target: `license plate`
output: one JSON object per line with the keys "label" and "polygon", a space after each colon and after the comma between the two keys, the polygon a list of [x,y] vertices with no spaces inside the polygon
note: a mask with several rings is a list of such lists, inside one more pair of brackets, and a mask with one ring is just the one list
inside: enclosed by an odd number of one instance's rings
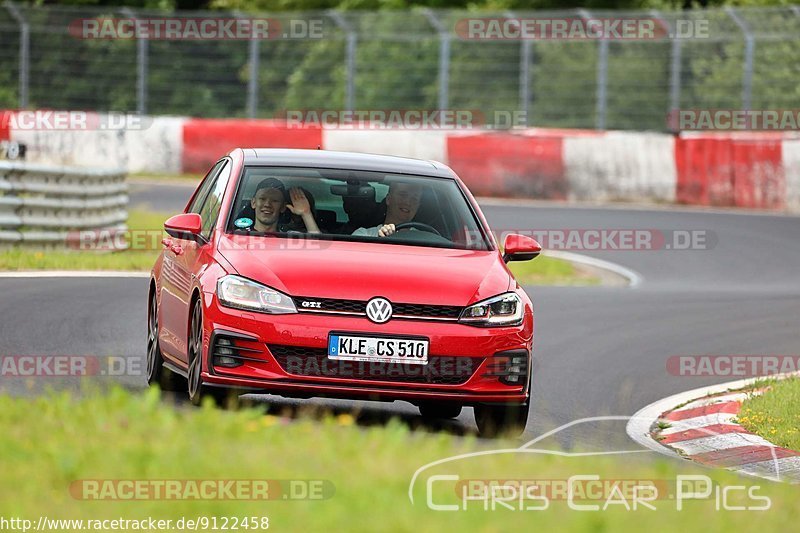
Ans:
{"label": "license plate", "polygon": [[428,364],[429,340],[417,339],[331,334],[329,338],[328,349],[328,358],[336,360],[365,361],[374,361],[409,364]]}

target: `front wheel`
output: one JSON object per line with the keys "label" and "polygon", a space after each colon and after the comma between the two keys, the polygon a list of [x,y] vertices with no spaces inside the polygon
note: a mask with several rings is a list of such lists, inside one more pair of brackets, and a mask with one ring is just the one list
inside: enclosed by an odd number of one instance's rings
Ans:
{"label": "front wheel", "polygon": [[218,406],[235,408],[238,404],[238,396],[233,390],[222,387],[213,387],[202,383],[203,326],[201,301],[197,299],[193,309],[190,328],[188,352],[189,363],[188,372],[188,387],[189,399],[193,405],[200,406],[205,398],[210,397]]}
{"label": "front wheel", "polygon": [[524,431],[529,415],[529,400],[522,404],[479,404],[474,406],[475,418],[479,433],[482,437],[494,437],[498,436],[519,437]]}

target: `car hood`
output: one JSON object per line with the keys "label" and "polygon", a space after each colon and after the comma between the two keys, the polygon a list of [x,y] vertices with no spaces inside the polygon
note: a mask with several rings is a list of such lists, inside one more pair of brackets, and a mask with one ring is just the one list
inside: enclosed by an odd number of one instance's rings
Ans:
{"label": "car hood", "polygon": [[497,252],[447,249],[415,246],[320,240],[291,240],[282,238],[232,235],[225,235],[220,238],[218,250],[240,275],[272,287],[293,296],[365,300],[379,295],[395,302],[464,306],[506,291],[514,285],[511,275]]}

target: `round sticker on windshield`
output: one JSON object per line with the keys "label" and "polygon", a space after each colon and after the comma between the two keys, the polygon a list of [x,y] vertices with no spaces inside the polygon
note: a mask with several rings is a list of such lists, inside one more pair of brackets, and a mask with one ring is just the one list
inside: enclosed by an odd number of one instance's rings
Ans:
{"label": "round sticker on windshield", "polygon": [[253,220],[249,218],[240,218],[236,220],[235,219],[234,225],[238,228],[245,228],[249,227],[253,224]]}

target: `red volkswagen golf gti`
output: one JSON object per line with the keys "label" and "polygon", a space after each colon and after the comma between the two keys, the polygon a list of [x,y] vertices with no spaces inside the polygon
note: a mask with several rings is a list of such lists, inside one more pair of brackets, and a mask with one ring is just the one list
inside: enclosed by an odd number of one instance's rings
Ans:
{"label": "red volkswagen golf gti", "polygon": [[199,185],[183,213],[167,220],[164,248],[152,270],[148,303],[148,382],[169,390],[185,390],[196,405],[206,395],[218,400],[251,391],[294,397],[330,397],[377,400],[405,400],[418,406],[423,417],[450,418],[458,416],[464,406],[472,406],[480,433],[521,432],[528,418],[534,321],[532,304],[506,266],[507,261],[532,259],[542,250],[536,241],[520,235],[507,235],[501,253],[474,198],[451,169],[439,163],[394,157],[309,150],[237,149],[216,163]]}

